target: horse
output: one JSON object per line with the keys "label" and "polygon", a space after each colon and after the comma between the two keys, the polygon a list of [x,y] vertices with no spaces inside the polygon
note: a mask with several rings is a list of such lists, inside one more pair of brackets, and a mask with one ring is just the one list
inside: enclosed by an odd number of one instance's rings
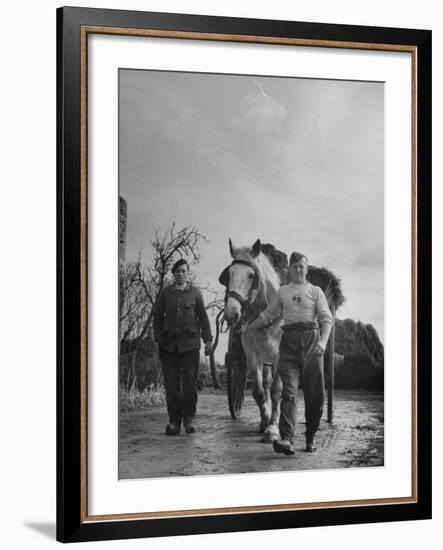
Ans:
{"label": "horse", "polygon": [[250,324],[271,302],[281,284],[280,277],[268,258],[263,252],[260,240],[256,241],[251,248],[235,246],[229,238],[229,249],[233,261],[220,275],[219,282],[226,287],[224,319],[232,330],[241,330],[241,341],[245,353],[249,378],[253,386],[252,394],[259,408],[261,420],[259,429],[264,443],[270,443],[280,437],[278,425],[279,421],[282,386],[277,371],[282,320],[277,320],[263,330],[253,329]]}

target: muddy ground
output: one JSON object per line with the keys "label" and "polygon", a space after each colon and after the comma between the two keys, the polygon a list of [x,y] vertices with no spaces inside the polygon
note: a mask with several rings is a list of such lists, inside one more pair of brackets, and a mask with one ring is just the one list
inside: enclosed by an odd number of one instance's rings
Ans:
{"label": "muddy ground", "polygon": [[258,431],[258,409],[250,395],[246,396],[240,419],[233,421],[229,413],[226,395],[222,392],[200,393],[196,423],[197,433],[190,435],[166,436],[164,431],[167,420],[166,408],[160,408],[122,413],[120,419],[119,478],[124,479],[276,471],[382,466],[384,458],[384,417],[383,394],[376,392],[336,391],[334,401],[334,422],[329,424],[323,419],[316,438],[317,450],[315,454],[304,453],[304,409],[302,393],[299,399],[297,437],[295,445],[296,453],[290,457],[274,453],[270,444],[261,443]]}

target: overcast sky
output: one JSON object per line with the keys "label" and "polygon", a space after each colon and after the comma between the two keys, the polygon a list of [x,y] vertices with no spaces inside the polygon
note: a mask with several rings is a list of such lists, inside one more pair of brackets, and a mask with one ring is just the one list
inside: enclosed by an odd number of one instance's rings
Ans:
{"label": "overcast sky", "polygon": [[193,224],[211,241],[202,247],[203,257],[196,270],[199,280],[218,287],[217,276],[229,262],[228,237],[237,245],[251,245],[258,238],[289,254],[295,249],[307,255],[311,264],[327,267],[340,277],[347,302],[338,313],[339,318],[350,318],[374,325],[383,341],[384,313],[384,87],[381,83],[152,71],[120,70],[120,193],[127,201],[128,211],[126,260],[135,259],[141,249],[142,260],[148,262],[151,256],[150,241],[156,229],[165,230],[174,220],[178,227]]}

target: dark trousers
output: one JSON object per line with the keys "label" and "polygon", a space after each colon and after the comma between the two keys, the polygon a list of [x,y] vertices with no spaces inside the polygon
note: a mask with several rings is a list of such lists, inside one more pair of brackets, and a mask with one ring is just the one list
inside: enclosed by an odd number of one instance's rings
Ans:
{"label": "dark trousers", "polygon": [[318,329],[313,330],[293,331],[284,331],[280,345],[280,352],[278,370],[282,383],[282,396],[279,426],[281,437],[293,443],[295,434],[296,423],[297,395],[299,386],[303,389],[305,403],[306,437],[312,439],[318,429],[323,412],[324,391],[323,356],[319,357],[313,353],[318,340]]}
{"label": "dark trousers", "polygon": [[192,420],[196,413],[197,397],[197,389],[196,385],[199,366],[199,350],[197,349],[181,353],[165,351],[160,349],[159,353],[165,385],[169,422],[181,426],[182,419],[186,421]]}

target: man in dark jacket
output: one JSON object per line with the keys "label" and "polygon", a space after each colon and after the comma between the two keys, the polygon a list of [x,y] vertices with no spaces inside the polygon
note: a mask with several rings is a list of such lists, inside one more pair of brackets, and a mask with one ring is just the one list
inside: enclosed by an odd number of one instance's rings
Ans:
{"label": "man in dark jacket", "polygon": [[189,267],[185,259],[181,259],[174,264],[172,271],[174,278],[174,283],[160,292],[155,305],[153,322],[154,328],[154,336],[159,348],[159,353],[165,385],[169,423],[166,427],[166,434],[175,435],[180,433],[182,421],[187,434],[195,433],[195,427],[193,423],[196,411],[197,397],[197,389],[196,385],[199,365],[200,349],[200,337],[204,341],[206,355],[212,351],[212,337],[210,325],[202,294],[199,288],[189,282]]}

